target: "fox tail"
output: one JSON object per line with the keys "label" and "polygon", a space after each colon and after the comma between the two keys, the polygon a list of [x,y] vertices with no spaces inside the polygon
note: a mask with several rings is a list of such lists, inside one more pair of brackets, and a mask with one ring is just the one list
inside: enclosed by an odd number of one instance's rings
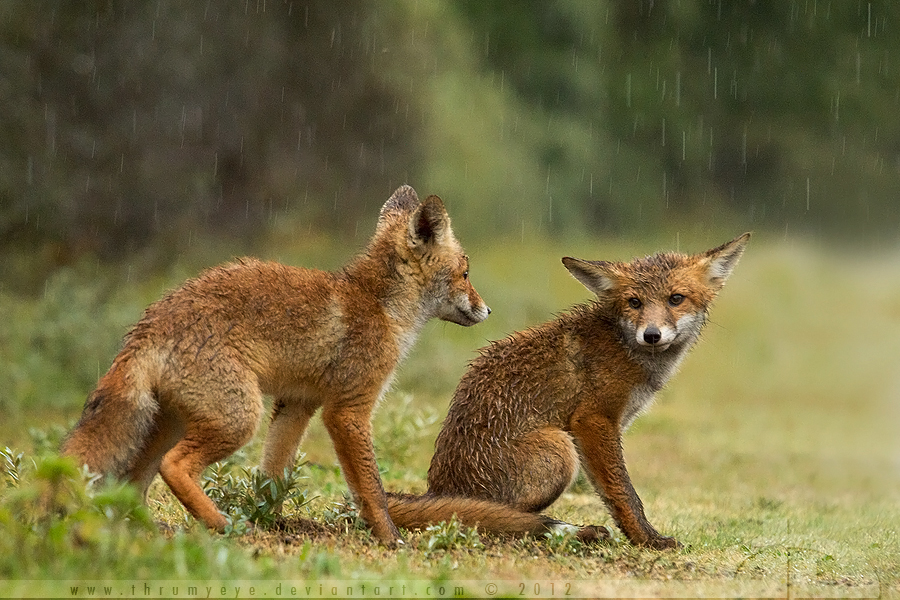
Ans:
{"label": "fox tail", "polygon": [[581,541],[590,542],[609,537],[609,533],[604,527],[588,526],[580,527],[560,521],[539,513],[522,511],[498,502],[463,497],[426,495],[420,496],[405,494],[388,494],[388,511],[395,525],[409,529],[423,529],[428,526],[443,521],[449,521],[455,516],[458,521],[470,527],[476,526],[482,531],[495,534],[514,536],[532,535],[540,536],[553,531],[573,532]]}
{"label": "fox tail", "polygon": [[142,367],[141,360],[131,352],[123,352],[116,359],[110,369],[100,380],[96,389],[88,396],[80,419],[64,441],[60,451],[62,455],[75,457],[93,472],[111,476],[118,479],[131,479],[135,475],[131,472],[138,456],[144,448],[155,427],[155,417],[159,410],[159,403],[147,376],[147,369]]}

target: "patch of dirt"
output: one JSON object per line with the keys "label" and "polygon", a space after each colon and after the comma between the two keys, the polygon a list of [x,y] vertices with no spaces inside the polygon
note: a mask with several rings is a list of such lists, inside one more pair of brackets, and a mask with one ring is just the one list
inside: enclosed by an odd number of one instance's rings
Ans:
{"label": "patch of dirt", "polygon": [[299,517],[286,517],[278,520],[269,534],[280,538],[281,542],[287,545],[297,545],[307,541],[315,541],[334,540],[343,533],[342,529],[334,525],[329,525],[310,519]]}

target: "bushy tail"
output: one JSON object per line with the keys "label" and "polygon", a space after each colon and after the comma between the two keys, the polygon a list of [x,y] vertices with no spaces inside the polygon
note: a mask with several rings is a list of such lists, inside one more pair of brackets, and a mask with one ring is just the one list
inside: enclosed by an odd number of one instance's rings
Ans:
{"label": "bushy tail", "polygon": [[430,525],[449,520],[455,515],[458,521],[470,527],[477,526],[481,531],[499,534],[519,536],[526,534],[538,536],[565,524],[561,522],[539,513],[524,512],[497,502],[462,497],[425,495],[421,496],[402,494],[388,494],[388,511],[395,525],[409,529],[423,529]]}
{"label": "bushy tail", "polygon": [[141,368],[140,361],[133,353],[123,351],[116,359],[110,369],[100,380],[96,389],[89,395],[79,420],[62,444],[61,454],[75,457],[92,471],[122,479],[131,479],[133,463],[146,442],[154,427],[154,418],[159,408],[157,399],[148,383],[148,372]]}

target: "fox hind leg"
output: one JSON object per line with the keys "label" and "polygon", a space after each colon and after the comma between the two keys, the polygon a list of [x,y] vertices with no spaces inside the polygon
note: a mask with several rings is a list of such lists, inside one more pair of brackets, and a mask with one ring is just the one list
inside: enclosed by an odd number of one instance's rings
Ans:
{"label": "fox hind leg", "polygon": [[138,486],[146,503],[147,491],[155,475],[159,472],[161,463],[166,453],[170,450],[184,437],[185,429],[183,421],[174,414],[164,410],[155,416],[154,422],[145,444],[138,453],[127,475],[131,482]]}
{"label": "fox hind leg", "polygon": [[[518,474],[511,489],[513,505],[520,510],[531,512],[540,512],[555,502],[572,483],[578,473],[580,458],[571,436],[564,431],[554,428],[545,428],[528,434],[515,442],[515,450],[512,454],[518,457],[525,457],[513,472]],[[586,543],[597,542],[611,537],[606,527],[593,525],[579,526],[555,520],[549,527],[555,531],[574,534],[576,538]]]}
{"label": "fox hind leg", "polygon": [[507,472],[515,474],[507,482],[508,489],[503,499],[518,509],[528,512],[538,512],[550,506],[570,486],[576,475],[579,463],[577,451],[569,435],[563,431],[555,428],[547,428],[534,431],[514,441],[512,451],[507,454],[514,458],[515,464]]}
{"label": "fox hind leg", "polygon": [[[569,434],[556,427],[545,427],[519,436],[502,449],[493,444],[480,444],[478,454],[473,458],[467,445],[448,443],[439,437],[437,450],[428,473],[429,495],[440,498],[468,498],[493,502],[506,507],[510,515],[525,515],[536,515],[549,506],[572,484],[579,467],[579,457],[573,441]],[[527,528],[512,523],[502,529],[508,532],[530,533],[552,531],[575,534],[582,542],[593,542],[609,537],[609,533],[604,527],[596,526],[579,527],[543,515],[539,515],[540,521],[530,520]],[[497,525],[499,519],[492,517],[482,523],[486,531]]]}
{"label": "fox hind leg", "polygon": [[262,395],[257,387],[248,383],[243,388],[229,387],[229,396],[225,404],[218,398],[203,398],[197,390],[192,390],[192,405],[201,408],[185,415],[185,436],[163,457],[159,470],[162,477],[174,494],[194,517],[202,521],[208,527],[222,532],[228,523],[211,499],[204,492],[199,483],[200,474],[209,465],[227,457],[248,442],[255,432],[262,412]]}

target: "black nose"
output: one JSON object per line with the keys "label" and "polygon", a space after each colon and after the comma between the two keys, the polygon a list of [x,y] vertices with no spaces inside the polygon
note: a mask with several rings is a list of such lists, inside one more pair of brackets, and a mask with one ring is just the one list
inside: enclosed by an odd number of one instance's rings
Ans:
{"label": "black nose", "polygon": [[649,344],[654,344],[658,343],[661,339],[661,333],[657,327],[651,325],[646,328],[643,337],[645,341]]}
{"label": "black nose", "polygon": [[489,315],[490,315],[492,311],[491,311],[490,307],[486,307],[487,313]]}

